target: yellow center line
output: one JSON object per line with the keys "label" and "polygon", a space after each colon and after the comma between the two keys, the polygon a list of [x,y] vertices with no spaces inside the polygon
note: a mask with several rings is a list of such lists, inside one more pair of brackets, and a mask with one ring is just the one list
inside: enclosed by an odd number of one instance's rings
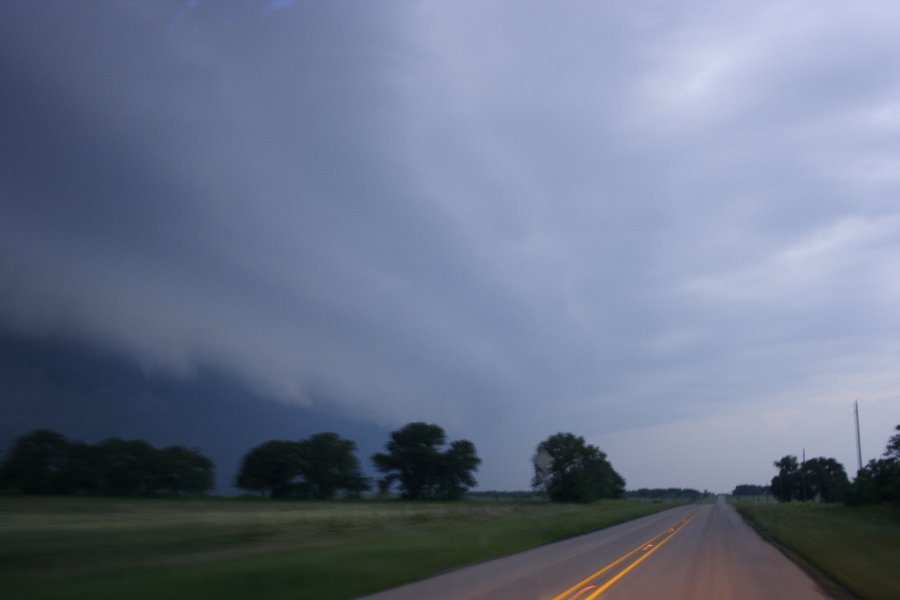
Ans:
{"label": "yellow center line", "polygon": [[585,600],[594,600],[602,594],[641,562],[647,558],[679,533],[688,523],[693,518],[693,514],[673,530],[671,534],[639,558],[625,568],[590,595],[585,598]]}
{"label": "yellow center line", "polygon": [[[638,546],[611,563],[572,586],[552,599],[553,600],[562,600],[577,590],[585,591],[581,587],[618,565],[640,551],[644,550],[648,545],[652,545],[659,538],[673,532],[674,528],[670,527],[655,535]],[[687,523],[687,519],[682,522]]]}

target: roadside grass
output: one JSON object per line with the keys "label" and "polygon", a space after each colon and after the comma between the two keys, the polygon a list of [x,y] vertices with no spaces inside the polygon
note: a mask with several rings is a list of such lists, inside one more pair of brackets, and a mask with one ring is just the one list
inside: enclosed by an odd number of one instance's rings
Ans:
{"label": "roadside grass", "polygon": [[900,595],[900,509],[886,506],[872,507],[852,507],[809,503],[767,504],[735,502],[735,507],[770,538],[819,573],[823,573],[851,593],[869,600],[896,600]]}
{"label": "roadside grass", "polygon": [[324,597],[337,599],[351,598],[422,578],[467,563],[480,561],[620,523],[675,506],[627,501],[607,501],[585,506],[527,502],[408,503],[393,501],[303,502],[225,499],[170,500],[0,497],[0,597],[5,599],[120,598],[215,599]]}

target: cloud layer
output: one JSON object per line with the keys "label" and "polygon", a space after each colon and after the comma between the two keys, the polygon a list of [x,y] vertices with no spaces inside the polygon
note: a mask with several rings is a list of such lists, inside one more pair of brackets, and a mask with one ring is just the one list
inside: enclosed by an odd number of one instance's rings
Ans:
{"label": "cloud layer", "polygon": [[870,456],[877,454],[898,414],[900,386],[900,163],[900,11],[893,2],[846,3],[552,4],[259,2],[232,6],[194,3],[7,3],[0,21],[0,64],[4,73],[0,195],[0,323],[19,332],[67,334],[135,357],[148,369],[189,375],[199,366],[229,371],[263,394],[300,405],[326,396],[336,410],[388,426],[425,418],[476,442],[484,458],[482,481],[490,487],[527,486],[530,453],[540,439],[559,430],[576,431],[605,449],[632,486],[679,485],[718,488],[770,478],[770,461],[808,445],[854,469],[849,407],[857,396],[872,419]]}

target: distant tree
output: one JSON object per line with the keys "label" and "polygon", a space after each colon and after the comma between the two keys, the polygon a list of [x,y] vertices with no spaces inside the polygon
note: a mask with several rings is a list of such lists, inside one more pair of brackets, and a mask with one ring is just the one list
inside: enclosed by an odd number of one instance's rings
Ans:
{"label": "distant tree", "polygon": [[685,499],[695,501],[707,495],[707,492],[701,492],[695,489],[689,488],[640,488],[639,490],[625,491],[625,497],[646,500],[680,500]]}
{"label": "distant tree", "polygon": [[356,444],[352,441],[343,438],[336,433],[326,432],[313,435],[297,444],[298,459],[298,470],[301,480],[299,486],[301,494],[310,496],[317,499],[331,499],[339,492],[343,492],[350,497],[356,497],[371,487],[368,481],[362,474],[359,459],[355,456]]}
{"label": "distant tree", "polygon": [[533,458],[534,474],[532,483],[533,487],[544,491],[551,500],[562,502],[589,502],[603,498],[619,498],[624,494],[625,481],[614,469],[600,449],[586,443],[583,437],[568,433],[556,433],[540,443]]}
{"label": "distant tree", "polygon": [[97,446],[78,441],[70,443],[65,477],[64,493],[82,495],[100,495],[108,493],[101,467],[101,456]]}
{"label": "distant tree", "polygon": [[26,494],[59,494],[67,492],[67,472],[69,461],[71,442],[63,435],[51,429],[39,429],[16,439],[0,471],[0,481],[4,488],[17,490]]}
{"label": "distant tree", "polygon": [[127,496],[140,496],[153,495],[159,492],[163,475],[163,465],[158,451],[144,440],[125,440],[118,438],[110,438],[96,445],[96,458],[104,487],[100,492],[104,494]]}
{"label": "distant tree", "polygon": [[212,487],[213,463],[197,451],[174,446],[160,451],[144,441],[114,438],[92,445],[79,441],[71,441],[55,431],[43,429],[34,431],[18,439],[0,471],[2,487],[28,494],[68,494],[149,496],[162,494],[193,495],[205,493]]}
{"label": "distant tree", "polygon": [[835,458],[816,457],[803,462],[800,468],[800,475],[805,491],[805,499],[831,503],[836,502],[842,502],[846,499],[850,484],[844,468]]}
{"label": "distant tree", "polygon": [[446,499],[457,499],[462,497],[465,492],[476,484],[473,473],[477,468],[481,461],[477,456],[474,444],[467,440],[458,440],[451,443],[449,448],[443,453],[438,487],[440,497]]}
{"label": "distant tree", "polygon": [[440,426],[415,421],[406,425],[399,430],[392,432],[384,453],[377,453],[371,458],[376,467],[385,476],[378,482],[381,492],[387,492],[395,482],[399,485],[403,499],[455,499],[461,497],[465,491],[476,483],[473,474],[481,462],[472,443],[466,440],[454,441],[446,451],[441,448],[446,444],[446,434]]}
{"label": "distant tree", "polygon": [[801,492],[800,487],[800,472],[797,457],[792,455],[786,455],[773,464],[778,470],[778,474],[772,479],[771,484],[772,493],[779,502],[790,502],[791,500],[800,499]]}
{"label": "distant tree", "polygon": [[732,495],[737,496],[763,496],[771,494],[771,487],[767,486],[751,484],[738,484],[732,492]]}
{"label": "distant tree", "polygon": [[379,481],[379,486],[382,491],[388,490],[395,481],[400,484],[403,499],[434,498],[438,497],[437,491],[438,473],[440,469],[441,457],[440,447],[446,443],[445,431],[437,425],[417,422],[408,424],[399,430],[392,432],[386,447],[387,453],[377,453],[371,458],[377,469],[386,475]]}
{"label": "distant tree", "polygon": [[891,460],[895,460],[900,461],[900,424],[894,427],[896,432],[889,440],[884,453],[883,454],[884,458]]}
{"label": "distant tree", "polygon": [[161,493],[177,495],[199,495],[208,492],[214,486],[214,465],[212,461],[197,450],[190,449],[180,446],[169,446],[160,451],[162,466],[158,484]]}
{"label": "distant tree", "polygon": [[359,461],[355,455],[356,444],[334,433],[327,432],[313,435],[302,441],[288,441],[272,440],[256,446],[245,455],[236,483],[238,487],[253,491],[267,492],[272,498],[299,497],[322,499],[331,499],[340,491],[350,497],[357,496],[371,487],[361,472]]}
{"label": "distant tree", "polygon": [[301,464],[301,455],[298,442],[273,440],[259,445],[253,448],[245,455],[236,480],[236,485],[240,488],[253,491],[268,492],[272,498],[284,498],[296,493],[299,480]]}
{"label": "distant tree", "polygon": [[851,504],[866,504],[887,503],[900,504],[900,424],[895,429],[898,433],[892,436],[889,440],[882,458],[870,460],[868,464],[859,471],[850,489],[848,500]]}
{"label": "distant tree", "polygon": [[816,457],[799,464],[796,456],[788,455],[775,462],[774,466],[778,469],[778,473],[772,480],[771,486],[773,495],[781,502],[818,500],[824,502],[836,502],[845,500],[849,487],[849,481],[843,466],[833,458]]}
{"label": "distant tree", "polygon": [[851,487],[848,502],[852,504],[874,504],[887,503],[900,504],[900,461],[892,459],[872,459],[858,474]]}

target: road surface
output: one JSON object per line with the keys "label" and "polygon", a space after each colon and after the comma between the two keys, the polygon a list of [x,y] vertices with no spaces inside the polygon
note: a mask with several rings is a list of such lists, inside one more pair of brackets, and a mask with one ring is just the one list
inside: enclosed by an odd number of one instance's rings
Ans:
{"label": "road surface", "polygon": [[651,599],[682,600],[808,600],[829,598],[805,573],[776,549],[761,539],[721,497],[716,504],[683,506],[590,534],[551,544],[510,556],[459,569],[436,577],[369,596],[365,600],[498,600],[509,599],[534,600],[630,600]]}

